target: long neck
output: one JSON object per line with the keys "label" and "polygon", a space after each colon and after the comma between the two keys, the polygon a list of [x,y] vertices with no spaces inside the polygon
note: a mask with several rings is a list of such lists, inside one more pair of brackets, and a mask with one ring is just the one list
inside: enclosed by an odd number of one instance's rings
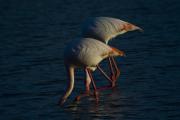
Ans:
{"label": "long neck", "polygon": [[66,100],[71,93],[74,87],[74,68],[69,66],[65,68],[67,69],[67,75],[69,80],[68,83],[67,89],[63,97],[64,100]]}

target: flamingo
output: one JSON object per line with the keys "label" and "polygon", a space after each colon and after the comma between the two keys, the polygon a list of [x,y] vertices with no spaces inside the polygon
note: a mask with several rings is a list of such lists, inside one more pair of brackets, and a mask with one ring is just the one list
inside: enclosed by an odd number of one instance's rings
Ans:
{"label": "flamingo", "polygon": [[[96,39],[105,43],[108,44],[109,41],[113,38],[119,35],[121,35],[129,31],[139,30],[140,31],[144,31],[141,28],[128,22],[126,22],[122,20],[116,18],[106,17],[97,17],[89,19],[88,20],[84,22],[84,24],[82,28],[82,36],[84,37],[88,37]],[[120,74],[120,71],[113,57],[109,57],[109,63],[111,71],[111,77],[112,81],[111,86],[114,87],[117,79]],[[115,75],[114,71],[113,66],[115,67],[116,73]],[[88,75],[86,79],[90,79],[88,77]]]}
{"label": "flamingo", "polygon": [[67,89],[65,93],[61,99],[60,102],[61,106],[66,101],[68,97],[71,93],[74,87],[74,74],[75,68],[81,68],[85,70],[86,74],[87,77],[88,75],[90,79],[86,79],[85,81],[86,91],[83,95],[80,95],[76,98],[80,99],[82,96],[91,94],[90,93],[90,85],[91,81],[94,89],[94,93],[97,101],[98,99],[98,89],[95,84],[92,74],[92,72],[96,70],[96,69],[100,70],[103,75],[109,80],[111,81],[111,80],[102,70],[98,65],[102,60],[110,56],[124,56],[124,52],[117,49],[109,46],[104,43],[92,38],[80,38],[69,43],[66,47],[64,53],[64,60],[67,72],[67,75],[69,80]]}

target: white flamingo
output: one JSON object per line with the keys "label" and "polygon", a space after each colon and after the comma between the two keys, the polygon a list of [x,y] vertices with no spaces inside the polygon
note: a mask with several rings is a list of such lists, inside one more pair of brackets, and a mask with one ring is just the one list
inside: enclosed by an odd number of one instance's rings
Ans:
{"label": "white flamingo", "polygon": [[[65,49],[64,54],[64,58],[65,64],[67,71],[69,82],[67,89],[64,95],[60,101],[60,104],[63,104],[71,93],[74,87],[74,69],[77,68],[81,68],[85,70],[90,79],[86,79],[86,90],[85,95],[89,94],[90,90],[90,86],[91,80],[93,85],[96,97],[96,99],[98,99],[97,92],[98,94],[97,89],[92,76],[91,72],[97,69],[95,68],[98,68],[103,74],[107,79],[112,80],[105,74],[104,74],[100,67],[98,65],[102,60],[110,56],[124,56],[124,52],[119,50],[115,48],[113,48],[105,44],[104,43],[92,38],[80,38],[82,39],[78,39],[69,43]],[[80,97],[77,99],[80,99],[81,96],[77,96]]]}
{"label": "white flamingo", "polygon": [[[96,39],[101,41],[107,44],[113,38],[117,36],[125,33],[129,31],[139,30],[140,31],[144,31],[139,27],[137,26],[119,19],[107,17],[96,17],[94,18],[88,19],[88,20],[84,22],[84,24],[82,28],[82,36],[84,37],[88,37]],[[117,79],[120,74],[120,70],[119,70],[115,61],[113,57],[108,57],[111,71],[111,77],[112,81],[111,86],[114,87]],[[116,71],[114,74],[114,70],[113,66],[114,66]],[[90,79],[88,77],[88,75],[86,79]]]}

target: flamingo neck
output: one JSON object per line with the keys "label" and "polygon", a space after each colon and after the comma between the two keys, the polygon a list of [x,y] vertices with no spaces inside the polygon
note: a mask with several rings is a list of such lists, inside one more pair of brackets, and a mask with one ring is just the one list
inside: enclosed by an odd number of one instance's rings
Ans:
{"label": "flamingo neck", "polygon": [[67,75],[69,80],[68,83],[67,89],[63,97],[64,101],[65,100],[68,98],[72,91],[74,87],[74,67],[69,66],[65,68],[67,69]]}

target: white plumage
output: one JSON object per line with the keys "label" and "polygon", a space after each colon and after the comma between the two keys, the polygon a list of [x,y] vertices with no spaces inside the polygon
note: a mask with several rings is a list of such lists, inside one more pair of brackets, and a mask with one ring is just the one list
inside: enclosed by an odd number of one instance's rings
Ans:
{"label": "white plumage", "polygon": [[101,60],[102,62],[102,60],[110,55],[114,55],[116,54],[112,54],[112,48],[109,46],[95,39],[91,38],[79,38],[81,39],[74,40],[70,43],[69,43],[65,49],[64,56],[64,57],[66,64],[73,65],[71,66],[78,67],[96,67],[96,65],[98,65]]}
{"label": "white plumage", "polygon": [[119,19],[107,17],[94,17],[96,18],[91,18],[85,21],[82,28],[82,36],[85,37],[89,37],[94,38],[101,41],[105,42],[107,44],[109,40],[117,36],[118,35],[125,33],[129,31],[139,30],[142,31],[142,29],[132,24]]}
{"label": "white plumage", "polygon": [[[98,17],[91,19],[87,20],[83,26],[82,33],[82,38],[71,41],[66,47],[64,53],[64,59],[67,71],[69,82],[66,92],[62,98],[60,102],[63,104],[71,93],[74,87],[74,69],[77,67],[84,69],[86,73],[86,93],[89,93],[90,89],[90,84],[92,80],[95,92],[96,92],[96,87],[91,74],[91,71],[93,71],[97,68],[103,73],[105,77],[111,81],[111,86],[114,87],[115,85],[116,80],[120,73],[114,60],[113,57],[109,58],[110,66],[112,74],[110,79],[106,74],[105,75],[99,66],[98,65],[102,60],[108,57],[113,56],[124,56],[124,52],[121,51],[115,48],[111,47],[107,45],[109,40],[117,36],[118,35],[125,33],[129,31],[138,30],[142,31],[142,29],[132,24],[115,18],[103,17]],[[116,70],[116,74],[114,74],[112,66],[112,62],[114,65]]]}
{"label": "white plumage", "polygon": [[[81,39],[74,40],[69,43],[65,49],[64,54],[64,59],[67,70],[68,75],[69,79],[69,84],[66,92],[62,98],[61,100],[61,104],[63,104],[71,93],[74,87],[74,69],[77,67],[87,70],[89,70],[94,71],[99,63],[104,59],[108,57],[109,56],[123,56],[124,54],[123,52],[118,50],[119,49],[113,48],[111,47],[102,42],[99,41],[92,38],[79,38]],[[86,91],[90,92],[89,91],[89,86],[91,81],[88,79],[86,79]]]}
{"label": "white plumage", "polygon": [[[141,28],[132,24],[116,18],[106,17],[94,17],[96,18],[91,18],[86,20],[83,25],[82,30],[82,35],[83,37],[87,37],[94,38],[107,44],[113,38],[117,36],[125,33],[129,31],[132,31],[137,30],[144,31]],[[111,78],[113,79],[112,86],[114,86],[117,79],[120,74],[120,71],[113,57],[112,57],[108,59],[110,60],[109,61],[111,73]],[[89,79],[89,76],[86,76],[86,79]],[[115,71],[113,71],[113,70],[113,65],[115,69]]]}

